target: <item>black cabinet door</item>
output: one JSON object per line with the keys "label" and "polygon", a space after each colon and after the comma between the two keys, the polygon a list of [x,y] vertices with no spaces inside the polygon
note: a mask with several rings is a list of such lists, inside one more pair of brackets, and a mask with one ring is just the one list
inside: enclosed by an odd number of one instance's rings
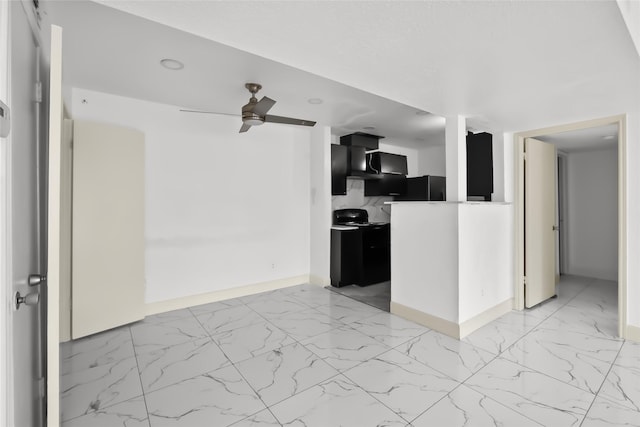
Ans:
{"label": "black cabinet door", "polygon": [[493,193],[493,168],[492,145],[492,135],[488,133],[483,133],[471,134],[467,135],[466,147],[467,145],[467,195],[471,197],[480,197],[487,201],[491,201],[491,193]]}
{"label": "black cabinet door", "polygon": [[332,195],[346,195],[347,191],[347,179],[346,181],[348,165],[348,148],[345,146],[331,144],[331,183]]}
{"label": "black cabinet door", "polygon": [[330,240],[330,278],[332,286],[338,287],[361,283],[363,272],[362,232],[360,229],[350,230],[338,230],[332,229]]}
{"label": "black cabinet door", "polygon": [[407,179],[405,175],[384,174],[376,179],[369,179],[365,180],[365,185],[364,196],[392,196],[403,195],[406,193],[407,183]]}

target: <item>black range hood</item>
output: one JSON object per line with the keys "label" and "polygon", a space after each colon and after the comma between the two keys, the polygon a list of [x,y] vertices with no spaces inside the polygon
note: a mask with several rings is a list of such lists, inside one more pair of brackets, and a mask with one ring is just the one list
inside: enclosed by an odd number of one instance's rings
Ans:
{"label": "black range hood", "polygon": [[340,137],[340,145],[346,146],[348,151],[347,168],[347,176],[352,177],[371,178],[371,173],[367,165],[367,150],[377,150],[379,146],[379,139],[384,137],[360,132],[351,134]]}

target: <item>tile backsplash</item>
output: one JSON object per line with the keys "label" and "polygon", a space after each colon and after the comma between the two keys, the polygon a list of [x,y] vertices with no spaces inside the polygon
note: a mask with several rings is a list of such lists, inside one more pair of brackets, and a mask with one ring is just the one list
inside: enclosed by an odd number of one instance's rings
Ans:
{"label": "tile backsplash", "polygon": [[393,201],[393,197],[389,196],[364,197],[364,180],[355,178],[347,178],[347,195],[343,196],[332,196],[332,210],[347,208],[361,208],[367,210],[369,217],[369,221],[374,222],[389,222],[391,206],[383,204],[384,202]]}

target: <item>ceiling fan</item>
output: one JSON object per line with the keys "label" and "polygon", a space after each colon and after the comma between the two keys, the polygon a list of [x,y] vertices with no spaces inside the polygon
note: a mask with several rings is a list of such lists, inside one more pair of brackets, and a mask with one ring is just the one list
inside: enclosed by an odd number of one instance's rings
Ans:
{"label": "ceiling fan", "polygon": [[[255,83],[248,83],[244,85],[252,95],[248,103],[242,107],[242,113],[241,115],[243,123],[239,131],[241,133],[248,131],[253,126],[261,125],[266,122],[307,126],[313,126],[317,123],[315,121],[305,120],[266,114],[277,102],[265,96],[259,102],[255,96],[258,91],[263,87],[259,84]],[[231,114],[203,111],[182,109],[179,111],[196,113],[219,114],[229,115]]]}

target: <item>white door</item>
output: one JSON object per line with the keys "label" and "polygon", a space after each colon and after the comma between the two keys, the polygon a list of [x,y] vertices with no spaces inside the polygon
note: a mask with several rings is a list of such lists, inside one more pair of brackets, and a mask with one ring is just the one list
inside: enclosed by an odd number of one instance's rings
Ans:
{"label": "white door", "polygon": [[70,187],[61,185],[65,162],[71,155],[70,151],[65,154],[62,149],[63,112],[62,89],[62,28],[52,25],[51,32],[50,71],[49,84],[48,174],[47,211],[47,404],[47,427],[58,427],[60,422],[59,385],[60,299],[61,282],[66,281],[65,285],[69,286],[71,256],[69,247],[70,237]]}
{"label": "white door", "polygon": [[555,295],[556,238],[555,233],[556,205],[556,151],[555,146],[528,137],[525,141],[525,279],[525,307],[530,308]]}
{"label": "white door", "polygon": [[[44,423],[45,353],[44,334],[42,328],[46,314],[44,303],[37,300],[46,291],[44,283],[29,286],[29,275],[45,275],[44,247],[41,243],[45,218],[43,181],[41,177],[43,153],[45,149],[45,135],[41,135],[39,118],[47,108],[36,100],[36,86],[39,76],[39,47],[30,26],[21,2],[9,2],[11,30],[10,104],[12,120],[10,138],[7,150],[10,167],[9,187],[11,207],[8,220],[10,227],[10,265],[13,297],[12,330],[13,362],[12,366],[13,386],[13,418],[16,426],[40,426]],[[22,297],[28,296],[28,304],[15,305],[18,294]]]}
{"label": "white door", "polygon": [[75,120],[73,124],[73,191],[72,260],[72,319],[71,332],[74,339],[136,321],[144,318],[144,264],[144,134],[136,130],[107,124]]}

